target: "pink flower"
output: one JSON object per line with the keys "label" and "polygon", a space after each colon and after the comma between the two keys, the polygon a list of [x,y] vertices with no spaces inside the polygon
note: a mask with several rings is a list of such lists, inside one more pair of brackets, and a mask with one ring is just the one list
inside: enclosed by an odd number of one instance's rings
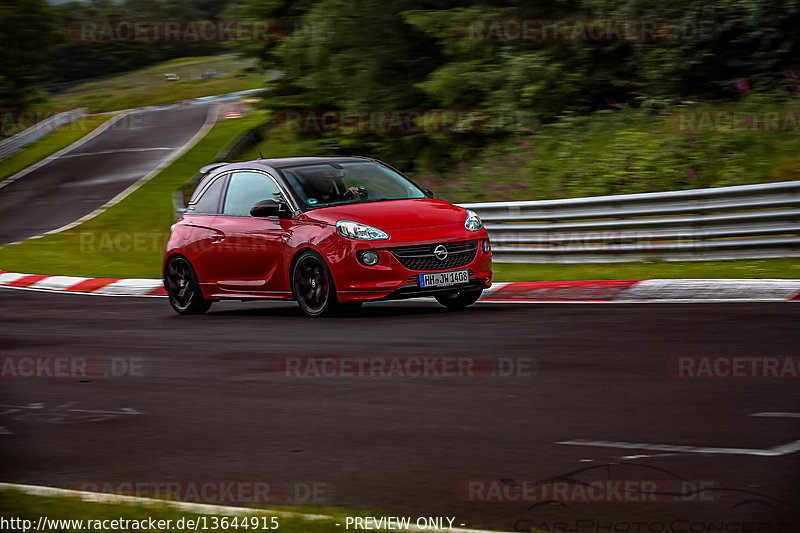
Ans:
{"label": "pink flower", "polygon": [[738,91],[743,92],[749,91],[750,88],[747,79],[738,79],[736,82],[736,86]]}
{"label": "pink flower", "polygon": [[695,170],[691,168],[687,168],[684,173],[686,178],[692,180],[696,179],[696,174]]}

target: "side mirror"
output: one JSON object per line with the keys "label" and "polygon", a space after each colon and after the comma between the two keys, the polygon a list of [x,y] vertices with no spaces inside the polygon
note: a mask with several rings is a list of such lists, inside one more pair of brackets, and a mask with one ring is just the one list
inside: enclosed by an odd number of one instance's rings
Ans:
{"label": "side mirror", "polygon": [[434,193],[429,189],[423,189],[423,193],[429,198],[434,198]]}
{"label": "side mirror", "polygon": [[281,210],[282,204],[272,199],[268,199],[259,202],[253,205],[250,210],[250,216],[262,218],[267,217],[278,216]]}

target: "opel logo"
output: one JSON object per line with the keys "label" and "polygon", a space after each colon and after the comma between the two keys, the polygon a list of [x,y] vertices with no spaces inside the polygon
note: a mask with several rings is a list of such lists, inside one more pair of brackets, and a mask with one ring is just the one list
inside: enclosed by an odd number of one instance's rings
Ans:
{"label": "opel logo", "polygon": [[445,246],[440,244],[441,245],[436,246],[434,250],[434,253],[435,257],[441,261],[445,260],[447,258],[448,252]]}

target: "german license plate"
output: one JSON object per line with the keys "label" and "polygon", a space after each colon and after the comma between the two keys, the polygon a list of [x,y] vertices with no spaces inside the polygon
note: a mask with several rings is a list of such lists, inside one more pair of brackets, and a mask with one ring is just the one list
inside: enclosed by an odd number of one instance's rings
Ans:
{"label": "german license plate", "polygon": [[419,281],[420,287],[434,287],[455,285],[467,283],[469,282],[469,270],[458,270],[456,271],[440,272],[421,274],[419,276]]}

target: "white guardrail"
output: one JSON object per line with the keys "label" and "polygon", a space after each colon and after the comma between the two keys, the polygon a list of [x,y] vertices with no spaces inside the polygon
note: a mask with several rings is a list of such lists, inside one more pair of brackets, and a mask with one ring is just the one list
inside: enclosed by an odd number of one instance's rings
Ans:
{"label": "white guardrail", "polygon": [[14,153],[20,150],[58,128],[71,123],[81,120],[87,116],[87,108],[78,108],[73,110],[61,113],[45,119],[17,134],[4,140],[0,141],[0,161]]}
{"label": "white guardrail", "polygon": [[719,260],[746,258],[800,257],[800,180],[764,184],[653,193],[605,196],[555,200],[460,204],[479,213],[492,238],[494,260],[501,262],[520,262],[584,263],[595,262]]}

